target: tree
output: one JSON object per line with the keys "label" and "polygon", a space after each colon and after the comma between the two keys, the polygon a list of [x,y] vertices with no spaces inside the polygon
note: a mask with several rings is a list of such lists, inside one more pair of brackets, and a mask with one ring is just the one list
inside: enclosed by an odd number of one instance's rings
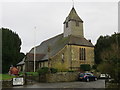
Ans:
{"label": "tree", "polygon": [[97,65],[98,63],[98,68],[97,68],[100,72],[105,73],[106,73],[110,74],[115,81],[120,83],[120,79],[119,74],[120,76],[120,70],[119,72],[120,68],[120,49],[119,51],[120,47],[120,33],[116,33],[118,34],[114,34],[110,36],[100,36],[100,37],[97,41],[96,45],[95,46],[95,61]]}
{"label": "tree", "polygon": [[9,69],[10,65],[15,65],[19,62],[21,61],[24,56],[24,53],[20,53],[21,46],[20,48],[21,44],[21,40],[19,36],[15,32],[11,32],[13,31],[6,28],[1,28],[0,30],[2,30],[2,73],[7,73]]}

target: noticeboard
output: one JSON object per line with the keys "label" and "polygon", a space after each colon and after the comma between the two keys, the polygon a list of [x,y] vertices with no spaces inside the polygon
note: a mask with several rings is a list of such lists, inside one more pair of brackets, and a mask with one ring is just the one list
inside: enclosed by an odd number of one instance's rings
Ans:
{"label": "noticeboard", "polygon": [[23,77],[19,77],[21,78],[13,78],[13,85],[24,85],[24,81]]}

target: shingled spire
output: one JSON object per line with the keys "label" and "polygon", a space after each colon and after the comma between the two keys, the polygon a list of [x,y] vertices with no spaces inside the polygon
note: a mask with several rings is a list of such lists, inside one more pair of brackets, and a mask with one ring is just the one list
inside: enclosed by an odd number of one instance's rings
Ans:
{"label": "shingled spire", "polygon": [[70,35],[80,37],[84,37],[83,32],[83,21],[82,20],[78,15],[74,7],[73,6],[69,14],[66,18],[66,19],[63,24],[64,24],[64,37],[66,37]]}
{"label": "shingled spire", "polygon": [[69,14],[64,23],[67,22],[71,20],[79,21],[80,22],[84,22],[82,20],[78,15],[75,9],[74,8],[73,6]]}

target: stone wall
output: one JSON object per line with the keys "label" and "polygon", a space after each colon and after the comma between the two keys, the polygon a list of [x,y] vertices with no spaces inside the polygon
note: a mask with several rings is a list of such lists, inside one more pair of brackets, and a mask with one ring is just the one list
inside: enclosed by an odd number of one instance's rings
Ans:
{"label": "stone wall", "polygon": [[47,74],[46,77],[47,82],[64,82],[77,81],[78,79],[78,72],[58,72],[60,73],[52,74]]}
{"label": "stone wall", "polygon": [[30,77],[26,79],[30,79],[34,80],[38,82],[50,82],[48,83],[53,82],[64,82],[77,81],[78,79],[78,74],[80,73],[76,72],[60,72],[53,74],[49,74],[37,76],[28,76]]}
{"label": "stone wall", "polygon": [[13,87],[12,82],[13,84],[12,79],[8,80],[3,80],[2,82],[2,86],[3,88],[8,87],[12,87],[12,85]]}
{"label": "stone wall", "polygon": [[[73,45],[67,45],[55,55],[50,59],[52,59],[51,62],[51,67],[56,68],[59,70],[59,69],[64,70],[66,69],[67,71],[68,69],[71,70],[71,66],[73,70],[78,70],[79,69],[81,64],[90,64],[91,66],[94,65],[94,47],[81,46]],[[81,48],[85,48],[86,52],[85,57],[86,55],[86,60],[80,60],[80,50],[79,49]],[[64,59],[62,59],[62,54],[64,54]]]}
{"label": "stone wall", "polygon": [[[91,66],[94,65],[94,47],[81,46],[73,45],[71,46],[72,58],[71,56],[72,60],[72,67],[80,67],[80,64],[90,64]],[[81,48],[85,48],[86,52],[86,54],[85,57],[86,55],[86,60],[80,60],[80,53],[79,49]]]}
{"label": "stone wall", "polygon": [[79,25],[80,26],[76,26],[76,22],[74,21],[70,21],[68,22],[68,26],[67,28],[65,23],[64,26],[64,37],[66,37],[70,35],[76,36],[79,37],[84,37],[83,27],[83,23],[79,22],[78,21]]}
{"label": "stone wall", "polygon": [[[51,58],[51,67],[56,68],[60,71],[60,70],[64,71],[65,70],[69,70],[70,64],[69,55],[68,50],[70,53],[68,46],[67,45],[55,55],[52,57]],[[62,58],[62,54],[64,54],[63,59]]]}

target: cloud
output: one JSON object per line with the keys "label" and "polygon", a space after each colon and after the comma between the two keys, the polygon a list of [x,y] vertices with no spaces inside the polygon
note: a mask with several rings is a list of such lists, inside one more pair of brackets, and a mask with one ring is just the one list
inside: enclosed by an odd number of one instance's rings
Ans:
{"label": "cloud", "polygon": [[[19,34],[19,35],[22,40],[22,47],[21,51],[24,52],[29,52],[29,51],[34,45],[34,28],[36,25],[36,45],[38,45],[43,41],[58,34],[63,33],[63,23],[65,19],[69,13],[72,7],[72,3],[70,2],[46,2],[4,2],[6,3],[2,3],[2,26],[11,29]],[[117,11],[118,7],[117,8],[117,3],[110,2],[98,3],[91,2],[87,3],[86,2],[82,3],[76,2],[75,4],[75,8],[79,16],[83,19],[84,23],[84,27],[85,37],[89,39],[92,39],[92,41],[95,45],[97,38],[101,35],[111,34],[115,32],[116,30],[116,33],[118,28],[117,25],[118,15]]]}

